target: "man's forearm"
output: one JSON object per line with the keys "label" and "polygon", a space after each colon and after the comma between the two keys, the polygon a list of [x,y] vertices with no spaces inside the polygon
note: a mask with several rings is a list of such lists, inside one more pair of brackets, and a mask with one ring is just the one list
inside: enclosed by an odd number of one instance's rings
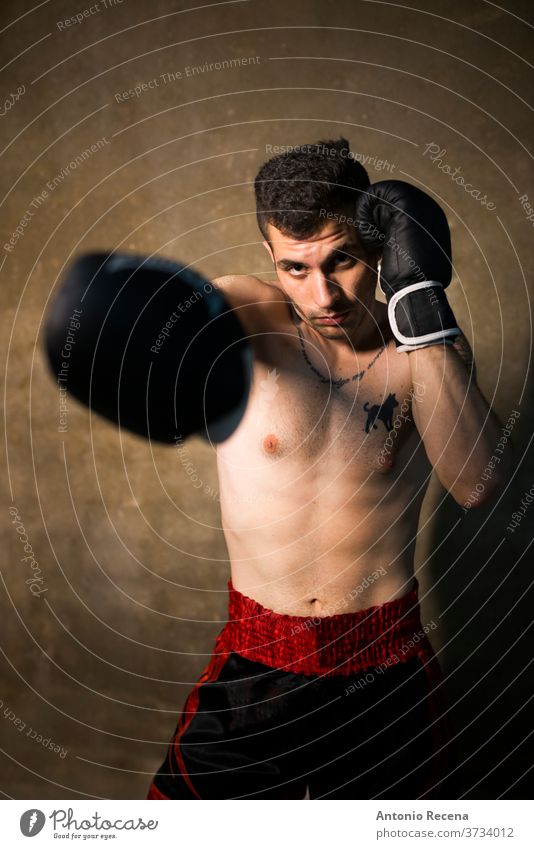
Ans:
{"label": "man's forearm", "polygon": [[[413,402],[413,415],[428,456],[441,482],[451,493],[458,503],[464,503],[478,483],[492,457],[500,436],[500,424],[474,381],[474,372],[456,347],[441,344],[408,352],[413,386],[417,386],[417,394]],[[486,497],[498,489],[505,478],[505,469],[498,463],[484,490]]]}

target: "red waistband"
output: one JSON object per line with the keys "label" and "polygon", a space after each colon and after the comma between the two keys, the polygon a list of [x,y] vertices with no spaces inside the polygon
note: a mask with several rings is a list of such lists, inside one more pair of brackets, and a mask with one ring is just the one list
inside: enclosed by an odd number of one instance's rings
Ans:
{"label": "red waistband", "polygon": [[423,650],[432,652],[426,633],[421,624],[418,597],[418,581],[414,578],[413,587],[406,595],[392,601],[360,611],[323,617],[292,616],[273,612],[235,589],[229,580],[229,621],[217,640],[217,653],[233,651],[253,661],[290,672],[307,675],[352,675],[371,668],[386,667],[409,659]]}

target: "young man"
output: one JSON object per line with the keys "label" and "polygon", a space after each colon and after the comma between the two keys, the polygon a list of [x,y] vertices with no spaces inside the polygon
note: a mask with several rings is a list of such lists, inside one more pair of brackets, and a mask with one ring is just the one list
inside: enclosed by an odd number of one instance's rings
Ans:
{"label": "young man", "polygon": [[[449,308],[444,290],[451,277],[449,234],[444,214],[428,196],[406,183],[388,182],[370,186],[367,174],[351,155],[344,139],[308,145],[270,160],[261,168],[255,183],[259,226],[278,278],[273,285],[248,275],[215,280],[243,327],[254,355],[252,387],[242,422],[217,449],[222,518],[231,564],[229,622],[218,637],[212,659],[187,700],[166,757],[149,790],[151,799],[278,798],[454,798],[454,783],[447,786],[449,739],[446,711],[439,692],[440,670],[428,638],[436,622],[420,622],[413,560],[421,506],[432,470],[459,504],[467,501],[497,444],[499,423],[476,385],[472,353]],[[485,499],[501,486],[504,469],[497,468],[483,490]],[[375,297],[379,265],[387,305]]]}

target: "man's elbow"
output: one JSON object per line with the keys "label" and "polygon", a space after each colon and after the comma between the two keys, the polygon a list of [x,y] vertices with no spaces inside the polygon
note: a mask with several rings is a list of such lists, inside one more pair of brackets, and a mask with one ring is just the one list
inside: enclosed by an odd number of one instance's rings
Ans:
{"label": "man's elbow", "polygon": [[456,502],[465,509],[472,509],[478,507],[483,507],[491,505],[504,490],[508,481],[508,477],[500,473],[496,473],[483,479],[481,478],[474,482],[469,483],[458,481],[447,489]]}

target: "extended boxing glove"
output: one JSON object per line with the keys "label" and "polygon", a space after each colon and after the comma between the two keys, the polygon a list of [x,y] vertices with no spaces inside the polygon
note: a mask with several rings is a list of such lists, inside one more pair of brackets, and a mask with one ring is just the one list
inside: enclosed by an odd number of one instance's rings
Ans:
{"label": "extended boxing glove", "polygon": [[141,436],[161,442],[171,443],[198,432],[216,442],[225,440],[237,426],[245,409],[250,386],[252,357],[241,326],[220,292],[190,269],[168,260],[121,254],[92,253],[82,256],[71,265],[48,313],[45,325],[45,345],[50,367],[67,391],[98,413]]}
{"label": "extended boxing glove", "polygon": [[401,181],[383,181],[372,185],[360,195],[356,207],[356,225],[363,245],[371,252],[381,253],[380,274],[380,285],[388,304],[388,315],[398,351],[410,351],[430,345],[451,343],[460,332],[444,291],[451,281],[451,247],[449,227],[443,210],[430,196],[411,184]]}

